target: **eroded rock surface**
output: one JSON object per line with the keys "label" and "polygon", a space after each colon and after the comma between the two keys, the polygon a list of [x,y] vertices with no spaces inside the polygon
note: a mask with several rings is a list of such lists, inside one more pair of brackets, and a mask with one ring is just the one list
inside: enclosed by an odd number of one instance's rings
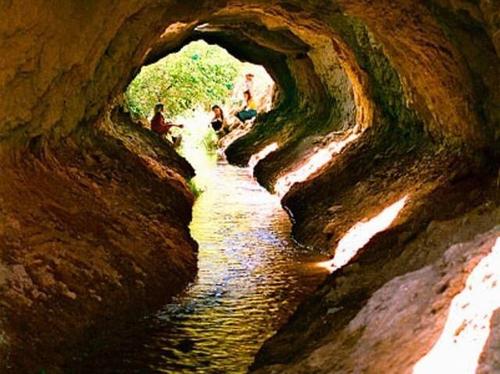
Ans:
{"label": "eroded rock surface", "polygon": [[[255,371],[261,373],[346,373],[350,372],[385,373],[410,373],[417,364],[433,347],[440,337],[446,324],[451,324],[454,329],[455,340],[460,340],[460,334],[466,329],[477,330],[463,332],[470,335],[481,332],[483,320],[475,321],[466,310],[475,308],[471,297],[463,293],[486,293],[482,288],[496,289],[497,270],[494,265],[500,252],[491,253],[500,233],[498,227],[466,242],[450,246],[438,260],[418,270],[394,278],[378,289],[348,323],[342,323],[340,315],[347,312],[341,303],[334,303],[347,287],[352,287],[356,271],[346,272],[336,280],[337,287],[329,291],[325,298],[331,304],[316,324],[337,324],[337,329],[332,330],[318,341],[315,349],[302,359],[296,360],[293,364],[271,366]],[[438,366],[433,368],[435,372],[446,371],[458,372],[464,369],[464,362],[468,364],[478,359],[477,355],[463,361],[459,356],[450,361],[450,357],[438,357]],[[447,226],[456,227],[457,221],[434,224],[426,240],[448,230]],[[492,284],[479,284],[473,281],[488,282],[484,279],[471,279],[473,272],[480,273],[482,277],[490,277]],[[492,360],[488,372],[497,372],[500,367]],[[473,356],[474,350],[482,351],[482,347],[472,346],[468,353]],[[490,254],[496,259],[488,266],[485,261]],[[450,302],[455,299],[455,309],[450,312]],[[476,212],[472,219],[479,219]],[[478,269],[482,265],[487,265],[485,269]],[[462,299],[458,301],[458,294],[462,294]],[[491,297],[498,296],[498,290]]]}
{"label": "eroded rock surface", "polygon": [[2,249],[0,286],[2,342],[0,346],[2,371],[33,372],[41,369],[54,370],[76,351],[84,339],[93,340],[100,335],[99,329],[112,331],[120,323],[160,305],[183,288],[196,272],[196,246],[187,229],[191,216],[193,197],[186,185],[186,179],[193,175],[193,170],[167,143],[127,120],[123,114],[115,113],[112,117],[83,130],[79,140],[67,139],[54,150],[40,143],[22,158],[2,165],[1,196],[0,245]]}
{"label": "eroded rock surface", "polygon": [[[453,244],[462,243],[465,251],[476,251],[475,239],[490,231],[498,220],[498,159],[500,79],[498,15],[500,11],[496,1],[430,0],[421,2],[385,0],[187,1],[164,0],[84,1],[6,1],[2,1],[0,31],[0,159],[1,242],[0,283],[3,293],[0,350],[9,364],[28,371],[48,362],[57,367],[64,359],[55,349],[75,343],[107,317],[135,307],[139,300],[155,300],[161,286],[170,281],[172,294],[195,272],[193,244],[187,233],[192,198],[184,182],[192,173],[183,161],[115,113],[109,118],[114,101],[142,66],[179,49],[191,40],[202,38],[225,47],[236,56],[265,66],[279,86],[279,100],[274,110],[258,118],[256,126],[226,150],[230,162],[246,165],[252,154],[275,142],[278,148],[256,165],[255,176],[271,191],[288,172],[300,170],[308,160],[342,137],[355,136],[334,156],[329,149],[324,161],[288,191],[283,202],[295,219],[294,233],[301,242],[335,254],[338,243],[355,224],[373,217],[406,195],[406,205],[389,228],[363,245],[352,264],[334,273],[279,334],[265,345],[254,366],[267,370],[337,372],[359,369],[385,368],[386,351],[367,333],[377,319],[378,305],[388,302],[383,296],[406,282],[429,286],[421,277],[440,263],[453,275],[458,268],[444,256]],[[492,333],[480,361],[480,371],[496,367],[497,317],[492,320]],[[427,350],[439,326],[441,315],[423,320],[406,308],[402,311],[426,332]],[[394,369],[408,370],[417,355],[412,352],[394,356]],[[387,333],[405,339],[408,333],[397,328]],[[358,359],[361,351],[372,359],[373,367]],[[448,303],[452,293],[443,292],[437,299]],[[442,235],[432,236],[435,227],[443,228]],[[48,320],[52,329],[36,329]],[[360,318],[369,309],[374,319]],[[328,358],[316,353],[327,350]],[[34,342],[28,348],[24,339]]]}

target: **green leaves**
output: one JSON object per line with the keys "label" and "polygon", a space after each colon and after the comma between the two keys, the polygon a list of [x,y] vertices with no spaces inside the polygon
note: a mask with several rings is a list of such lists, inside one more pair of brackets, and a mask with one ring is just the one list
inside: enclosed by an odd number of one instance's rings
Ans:
{"label": "green leaves", "polygon": [[223,104],[229,96],[233,87],[233,82],[241,70],[243,64],[221,48],[217,46],[209,45],[201,40],[190,44],[177,53],[170,55],[154,64],[143,68],[129,86],[126,92],[126,99],[130,112],[136,117],[147,117],[151,115],[154,106],[159,100],[165,104],[165,112],[168,117],[174,117],[201,105],[207,109],[214,104]]}

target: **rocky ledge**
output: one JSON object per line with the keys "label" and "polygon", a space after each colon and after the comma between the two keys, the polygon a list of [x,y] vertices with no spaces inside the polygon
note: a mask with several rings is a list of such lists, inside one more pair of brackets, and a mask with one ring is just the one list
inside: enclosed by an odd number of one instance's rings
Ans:
{"label": "rocky ledge", "polygon": [[193,169],[169,145],[148,131],[129,121],[124,113],[117,111],[68,139],[54,148],[40,140],[31,142],[29,150],[18,154],[2,164],[0,234],[1,259],[0,264],[0,303],[2,312],[0,326],[0,371],[19,372],[57,372],[75,352],[81,352],[82,342],[88,347],[107,330],[112,331],[114,327],[161,304],[184,287],[196,273],[196,244],[190,236],[188,229],[194,197],[185,183],[193,174]]}

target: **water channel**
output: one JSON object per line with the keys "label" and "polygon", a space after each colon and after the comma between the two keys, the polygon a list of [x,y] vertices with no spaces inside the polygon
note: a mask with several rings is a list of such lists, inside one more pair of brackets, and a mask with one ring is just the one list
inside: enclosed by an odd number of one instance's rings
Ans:
{"label": "water channel", "polygon": [[326,275],[326,271],[316,265],[325,258],[300,247],[290,237],[291,226],[289,218],[282,208],[278,197],[270,194],[255,182],[249,169],[239,168],[230,165],[215,154],[207,154],[201,146],[191,150],[186,156],[197,170],[196,184],[204,190],[195,203],[191,228],[192,235],[199,244],[199,271],[193,284],[183,293],[166,305],[157,313],[139,322],[125,334],[120,343],[104,348],[94,357],[88,357],[84,372],[115,373],[245,373],[260,346],[283,324],[306,295],[310,294]]}

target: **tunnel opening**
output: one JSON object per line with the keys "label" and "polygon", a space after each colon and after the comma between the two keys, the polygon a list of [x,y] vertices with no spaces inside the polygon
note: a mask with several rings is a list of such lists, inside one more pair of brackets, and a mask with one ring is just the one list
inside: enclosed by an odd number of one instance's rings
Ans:
{"label": "tunnel opening", "polygon": [[[331,274],[260,349],[250,370],[259,372],[286,371],[315,372],[433,370],[454,348],[441,349],[450,338],[444,316],[453,310],[452,300],[475,266],[498,236],[498,123],[499,47],[496,27],[497,5],[487,1],[426,2],[343,0],[323,2],[200,1],[196,3],[165,0],[112,3],[95,1],[54,4],[41,0],[34,3],[7,2],[0,32],[2,59],[0,73],[0,153],[2,168],[0,183],[0,299],[4,312],[0,320],[0,358],[5,371],[59,370],[90,341],[97,341],[100,332],[150,313],[181,292],[197,273],[197,248],[189,230],[195,198],[187,181],[194,177],[193,167],[149,130],[136,125],[122,108],[120,95],[141,69],[199,39],[222,47],[237,58],[263,66],[278,86],[274,107],[247,132],[223,145],[229,163],[240,166],[250,165],[259,184],[279,194],[281,204],[292,218],[291,234],[303,245],[298,251],[320,250],[330,257],[340,256],[351,233],[381,216],[387,219],[357,245],[349,262]],[[474,359],[484,371],[497,369],[498,304],[490,303],[480,326],[491,325],[486,342],[474,346]],[[178,340],[170,356],[191,352],[198,342],[190,337]],[[250,261],[242,265],[254,270],[256,288],[265,277]],[[265,214],[274,201],[259,208],[260,222],[274,222]],[[225,300],[217,283],[213,300]],[[468,326],[460,326],[451,333],[460,338]],[[258,186],[241,191],[242,196],[252,196]],[[229,220],[250,215],[232,211]],[[263,288],[261,294],[279,295],[279,291]],[[258,259],[267,258],[258,248],[253,252]],[[266,243],[276,243],[274,237],[263,235]],[[252,230],[241,224],[242,237]],[[384,209],[396,206],[387,218]],[[472,302],[481,306],[482,296]],[[222,283],[235,280],[230,274]]]}
{"label": "tunnel opening", "polygon": [[[279,105],[278,90],[274,81],[263,66],[241,61],[233,56],[225,49],[215,44],[209,44],[203,40],[189,41],[178,51],[142,68],[128,86],[121,100],[123,106],[122,111],[130,114],[132,120],[141,126],[154,132],[152,126],[155,106],[160,103],[165,107],[163,114],[165,121],[183,125],[182,129],[172,127],[167,134],[157,134],[163,139],[173,145],[179,154],[186,158],[195,169],[196,176],[188,182],[196,196],[205,190],[206,178],[212,178],[207,173],[211,170],[207,165],[210,161],[224,156],[225,147],[250,131],[259,118],[274,109],[274,105]],[[245,96],[246,92],[251,92],[251,101],[256,113],[255,117],[243,120],[238,117],[240,112],[246,110],[248,103]]]}
{"label": "tunnel opening", "polygon": [[[277,144],[255,156],[246,169],[228,165],[222,154],[224,144],[229,144],[252,129],[252,123],[244,127],[241,121],[230,123],[218,140],[210,124],[212,104],[218,103],[230,117],[241,105],[241,93],[248,88],[247,74],[252,73],[252,87],[259,114],[255,121],[273,109],[273,81],[263,67],[239,61],[221,48],[202,41],[190,42],[179,51],[143,68],[129,85],[124,97],[124,112],[129,112],[135,122],[149,131],[153,108],[157,102],[165,103],[165,116],[184,125],[182,142],[177,150],[194,168],[196,175],[188,183],[196,197],[189,232],[198,244],[198,270],[192,284],[179,296],[143,320],[101,339],[96,350],[94,343],[85,348],[86,353],[75,358],[66,369],[70,371],[93,372],[127,372],[136,367],[146,367],[150,370],[183,371],[198,370],[239,372],[248,368],[262,342],[285,321],[296,306],[328,273],[314,264],[325,256],[317,252],[303,252],[291,238],[289,217],[279,204],[279,197],[271,195],[256,183],[252,175],[253,165],[277,148]],[[217,87],[209,87],[205,79],[216,81]],[[205,90],[200,95],[195,90]],[[217,95],[209,95],[218,89]],[[172,146],[167,139],[165,145]]]}
{"label": "tunnel opening", "polygon": [[209,44],[202,40],[188,42],[179,52],[173,53],[149,65],[143,67],[128,86],[124,94],[125,109],[130,112],[134,120],[147,122],[154,114],[154,105],[159,102],[165,102],[165,115],[170,118],[177,118],[198,110],[210,112],[213,105],[220,105],[228,115],[244,105],[243,92],[250,87],[254,92],[253,96],[261,113],[269,112],[273,107],[275,84],[264,67],[241,61],[234,57],[223,48],[216,45]]}

